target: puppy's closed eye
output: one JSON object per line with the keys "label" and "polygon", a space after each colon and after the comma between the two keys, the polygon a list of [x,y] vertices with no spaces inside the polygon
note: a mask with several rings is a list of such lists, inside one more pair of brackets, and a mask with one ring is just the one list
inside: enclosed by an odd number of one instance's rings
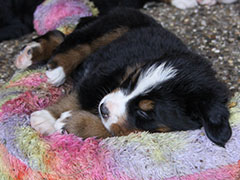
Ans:
{"label": "puppy's closed eye", "polygon": [[138,117],[139,116],[142,118],[146,120],[150,118],[149,117],[147,113],[145,111],[141,110],[137,110]]}

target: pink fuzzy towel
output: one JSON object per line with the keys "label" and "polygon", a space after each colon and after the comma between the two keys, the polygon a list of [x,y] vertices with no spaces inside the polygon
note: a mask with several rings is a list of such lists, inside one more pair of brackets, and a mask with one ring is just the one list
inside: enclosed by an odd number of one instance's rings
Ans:
{"label": "pink fuzzy towel", "polygon": [[57,29],[61,31],[65,34],[68,34],[72,32],[79,21],[80,17],[94,16],[98,14],[98,11],[90,1],[86,0],[45,0],[42,4],[38,6],[34,14],[34,27],[38,34],[42,35],[49,31]]}

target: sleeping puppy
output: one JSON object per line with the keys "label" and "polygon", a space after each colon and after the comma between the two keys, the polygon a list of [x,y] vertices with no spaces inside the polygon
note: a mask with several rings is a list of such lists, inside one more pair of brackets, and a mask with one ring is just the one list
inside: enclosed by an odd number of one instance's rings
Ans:
{"label": "sleeping puppy", "polygon": [[[47,135],[64,130],[84,138],[92,136],[100,137],[119,136],[139,131],[162,132],[199,129],[203,126],[209,139],[220,146],[224,146],[231,136],[231,129],[228,121],[229,117],[229,112],[226,106],[228,99],[228,91],[224,85],[215,78],[215,73],[207,60],[191,51],[173,34],[165,29],[152,18],[136,10],[121,7],[77,30],[65,38],[59,33],[55,32],[49,33],[33,42],[30,49],[29,57],[21,60],[22,66],[26,63],[33,63],[37,59],[48,60],[46,74],[50,83],[59,87],[71,74],[74,80],[74,92],[66,96],[58,103],[51,106],[44,110],[33,112],[30,119],[32,127],[40,133]],[[18,58],[16,64],[21,62]]]}

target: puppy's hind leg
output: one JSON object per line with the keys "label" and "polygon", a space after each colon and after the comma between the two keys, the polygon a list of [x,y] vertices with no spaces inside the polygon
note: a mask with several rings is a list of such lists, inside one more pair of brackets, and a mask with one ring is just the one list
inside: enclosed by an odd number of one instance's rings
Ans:
{"label": "puppy's hind leg", "polygon": [[65,117],[65,118],[68,117],[70,112],[81,108],[82,107],[78,104],[76,92],[68,95],[59,101],[58,103],[51,106],[43,110],[37,111],[32,113],[30,119],[31,126],[40,133],[44,135],[49,135],[57,131],[55,127],[55,122],[56,124],[57,119]]}
{"label": "puppy's hind leg", "polygon": [[15,66],[19,69],[25,69],[30,66],[33,65],[38,64],[42,64],[47,63],[48,59],[51,57],[52,53],[60,43],[62,43],[64,39],[64,34],[59,31],[55,30],[56,31],[51,31],[42,36],[39,37],[34,39],[24,47],[20,53],[17,57],[15,61]]}
{"label": "puppy's hind leg", "polygon": [[[107,45],[121,36],[129,30],[126,28],[116,28],[107,33],[102,35],[91,41],[83,43],[80,43],[70,48],[65,46],[71,46],[70,44],[74,43],[75,42],[71,42],[73,37],[76,38],[86,37],[88,32],[87,31],[79,32],[74,33],[67,38],[66,39],[60,46],[57,50],[56,52],[51,58],[47,65],[49,70],[46,73],[49,82],[52,84],[56,86],[63,84],[65,80],[75,69],[79,65],[92,53],[99,49],[99,48],[103,47]],[[90,33],[87,35],[90,36]]]}

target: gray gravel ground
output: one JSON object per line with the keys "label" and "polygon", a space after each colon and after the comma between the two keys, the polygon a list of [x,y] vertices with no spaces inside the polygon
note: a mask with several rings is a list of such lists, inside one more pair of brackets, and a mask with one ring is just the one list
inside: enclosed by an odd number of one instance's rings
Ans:
{"label": "gray gravel ground", "polygon": [[[183,40],[190,48],[207,57],[212,63],[214,68],[217,72],[218,78],[226,82],[232,93],[233,92],[240,91],[240,2],[238,1],[237,3],[228,5],[224,4],[219,4],[212,6],[199,6],[192,9],[185,10],[181,10],[166,4],[161,3],[155,4],[144,10],[143,11],[157,19],[163,26],[173,32]],[[37,35],[33,33],[16,40],[7,41],[0,43],[0,85],[8,81],[15,71],[16,70],[13,64],[16,55],[25,44],[30,41],[32,37]]]}

